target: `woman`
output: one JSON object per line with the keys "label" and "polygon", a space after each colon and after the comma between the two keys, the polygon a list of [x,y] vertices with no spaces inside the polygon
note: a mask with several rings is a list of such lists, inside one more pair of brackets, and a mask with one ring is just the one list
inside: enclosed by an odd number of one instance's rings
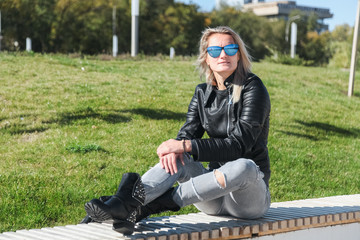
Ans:
{"label": "woman", "polygon": [[[251,72],[251,62],[243,42],[237,33],[228,27],[220,27],[205,29],[200,42],[200,53],[198,59],[198,65],[201,75],[206,77],[206,82],[197,86],[189,106],[186,121],[178,133],[177,138],[164,141],[158,148],[159,163],[141,177],[135,173],[125,173],[115,195],[98,199],[94,199],[84,205],[89,217],[96,221],[114,220],[113,229],[124,234],[131,234],[134,230],[135,223],[151,214],[169,210],[176,211],[185,206],[193,204],[201,211],[213,215],[228,215],[244,219],[252,219],[261,217],[266,213],[270,205],[269,181],[270,175],[270,168],[267,144],[269,125],[270,102],[268,92],[260,79]],[[208,168],[204,168],[201,162],[209,162]],[[210,138],[202,139],[205,131]],[[176,188],[172,187],[176,182],[180,183]]]}

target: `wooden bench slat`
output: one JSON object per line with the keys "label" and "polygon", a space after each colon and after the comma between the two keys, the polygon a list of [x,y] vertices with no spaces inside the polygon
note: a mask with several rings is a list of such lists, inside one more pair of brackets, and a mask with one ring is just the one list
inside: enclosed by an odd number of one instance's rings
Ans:
{"label": "wooden bench slat", "polygon": [[0,233],[0,240],[30,239],[28,240],[42,239],[67,240],[71,239],[82,240],[80,239],[109,240],[117,239],[128,240],[184,240],[221,239],[235,239],[250,238],[254,236],[261,236],[318,227],[332,226],[341,224],[360,223],[360,194],[355,195],[338,196],[315,199],[310,199],[273,203],[267,214],[262,218],[254,220],[245,220],[232,217],[222,216],[212,216],[201,213],[193,213],[185,215],[181,215],[158,217],[146,219],[137,224],[133,235],[129,236],[124,236],[112,230],[112,222],[108,221],[104,223],[95,223],[61,226],[50,228],[23,230],[19,230],[15,232],[10,232]]}

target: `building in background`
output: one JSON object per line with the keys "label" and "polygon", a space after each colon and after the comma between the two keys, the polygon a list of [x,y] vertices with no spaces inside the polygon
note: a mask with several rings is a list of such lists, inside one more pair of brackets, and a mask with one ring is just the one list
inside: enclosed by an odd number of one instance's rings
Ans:
{"label": "building in background", "polygon": [[320,25],[320,31],[328,30],[328,25],[324,24],[324,19],[333,17],[333,15],[328,8],[321,8],[297,5],[295,1],[275,1],[271,2],[253,3],[255,2],[245,4],[241,7],[245,11],[253,11],[256,15],[266,17],[270,19],[281,19],[288,20],[290,13],[294,10],[299,10],[308,15],[315,13],[318,17],[318,21]]}
{"label": "building in background", "polygon": [[243,4],[256,3],[265,2],[265,0],[242,0]]}
{"label": "building in background", "polygon": [[215,8],[218,9],[221,7],[221,4],[226,4],[227,6],[238,7],[240,8],[241,7],[245,4],[256,3],[265,2],[265,0],[216,0],[216,3]]}
{"label": "building in background", "polygon": [[259,16],[266,17],[270,19],[281,19],[288,20],[290,13],[294,10],[299,10],[308,15],[314,13],[318,16],[318,20],[320,27],[319,31],[323,31],[328,30],[328,25],[324,23],[324,19],[331,18],[333,17],[333,15],[328,8],[308,7],[310,6],[297,5],[295,1],[276,1],[266,2],[263,0],[216,0],[216,7],[220,7],[220,3],[224,3],[230,6],[240,7],[244,11],[251,11],[255,14]]}

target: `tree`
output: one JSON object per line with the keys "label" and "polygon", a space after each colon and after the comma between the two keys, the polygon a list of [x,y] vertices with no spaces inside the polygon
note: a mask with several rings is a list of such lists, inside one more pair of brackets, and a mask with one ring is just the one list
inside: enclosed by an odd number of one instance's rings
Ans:
{"label": "tree", "polygon": [[349,25],[345,24],[344,25],[340,25],[335,27],[335,28],[331,33],[331,41],[329,45],[330,51],[332,55],[332,57],[329,62],[329,66],[336,67],[346,68],[350,68],[350,64],[352,44],[352,40],[353,30]]}
{"label": "tree", "polygon": [[330,34],[328,31],[320,34],[316,32],[308,32],[305,39],[304,38],[301,44],[301,46],[303,55],[302,56],[304,59],[313,61],[315,66],[316,65],[325,65],[328,63],[331,56],[331,51],[330,53],[329,46]]}
{"label": "tree", "polygon": [[297,54],[300,58],[305,60],[309,63],[312,62],[312,65],[322,65],[327,64],[331,57],[331,53],[329,49],[330,36],[329,32],[319,33],[320,25],[318,22],[318,16],[315,14],[306,15],[305,13],[298,10],[291,11],[290,18],[297,15],[301,17],[296,21],[297,25],[297,46],[296,50]]}
{"label": "tree", "polygon": [[205,26],[205,16],[197,11],[198,6],[192,5],[188,5],[181,3],[177,3],[172,6],[169,6],[166,10],[160,17],[160,22],[163,27],[163,37],[166,44],[166,51],[168,51],[170,47],[174,47],[177,53],[184,55],[190,55],[198,53],[198,43],[202,32]]}
{"label": "tree", "polygon": [[0,2],[0,9],[2,9],[3,19],[4,31],[3,35],[4,35],[8,43],[18,41],[20,49],[25,49],[25,39],[29,36],[32,40],[32,47],[34,51],[39,51],[44,52],[48,50],[49,34],[51,27],[51,23],[54,19],[53,10],[56,0],[28,0],[24,1],[18,0],[4,0]]}
{"label": "tree", "polygon": [[[32,47],[35,52],[59,52],[63,53],[76,52],[88,54],[111,53],[112,49],[112,9],[116,5],[118,46],[119,53],[125,53],[130,52],[131,31],[131,0],[0,0],[0,8],[2,12],[3,49],[14,50],[14,41],[19,42],[19,49],[24,51],[26,37],[32,38]],[[271,21],[248,12],[242,12],[240,8],[235,8],[224,5],[220,10],[214,10],[209,13],[201,13],[198,5],[180,3],[173,0],[140,0],[140,8],[139,51],[145,54],[169,54],[169,47],[174,47],[177,54],[186,55],[197,54],[199,39],[204,28],[208,26],[213,27],[221,25],[229,26],[238,32],[248,47],[249,52],[256,61],[271,55],[289,55],[289,44],[284,39],[286,20]],[[346,63],[352,39],[352,29],[347,25],[337,27],[331,34],[326,32],[319,33],[318,17],[314,14],[307,15],[300,11],[291,12],[290,17],[299,15],[301,19],[295,20],[298,25],[297,48],[297,53],[300,58],[318,65],[325,65],[333,55],[335,62]]]}
{"label": "tree", "polygon": [[347,24],[342,24],[344,25],[339,25],[335,27],[335,28],[331,33],[331,37],[332,41],[347,42],[351,42],[352,40],[352,34],[353,29]]}
{"label": "tree", "polygon": [[270,29],[272,34],[266,38],[266,43],[267,48],[271,50],[272,54],[276,54],[280,53],[283,54],[289,51],[290,45],[290,43],[285,41],[285,31],[286,23],[284,20],[280,19],[276,21],[269,22]]}
{"label": "tree", "polygon": [[148,54],[164,53],[166,50],[166,43],[164,42],[163,31],[163,26],[159,19],[161,14],[165,12],[168,7],[175,3],[173,0],[168,1],[166,0],[153,1],[149,0],[142,0],[140,3],[140,13],[139,20],[140,24],[139,29],[139,51]]}
{"label": "tree", "polygon": [[102,52],[109,52],[110,50],[112,35],[112,6],[108,2],[101,0],[94,0],[90,1],[86,0],[58,0],[55,10],[56,20],[52,25],[51,38],[51,46],[53,51],[58,52],[81,52],[91,54]]}

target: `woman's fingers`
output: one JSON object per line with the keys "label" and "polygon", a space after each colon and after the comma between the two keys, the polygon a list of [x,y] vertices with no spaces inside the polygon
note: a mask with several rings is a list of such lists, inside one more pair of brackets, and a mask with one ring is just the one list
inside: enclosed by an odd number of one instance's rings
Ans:
{"label": "woman's fingers", "polygon": [[[177,154],[173,153],[171,153],[164,156],[160,157],[160,164],[163,169],[166,169],[164,170],[172,175],[178,172],[177,163]],[[183,160],[182,159],[182,164],[184,164]]]}
{"label": "woman's fingers", "polygon": [[170,154],[166,155],[167,157],[167,162],[170,173],[172,176],[175,173],[177,173],[177,169],[176,162],[175,154]]}

